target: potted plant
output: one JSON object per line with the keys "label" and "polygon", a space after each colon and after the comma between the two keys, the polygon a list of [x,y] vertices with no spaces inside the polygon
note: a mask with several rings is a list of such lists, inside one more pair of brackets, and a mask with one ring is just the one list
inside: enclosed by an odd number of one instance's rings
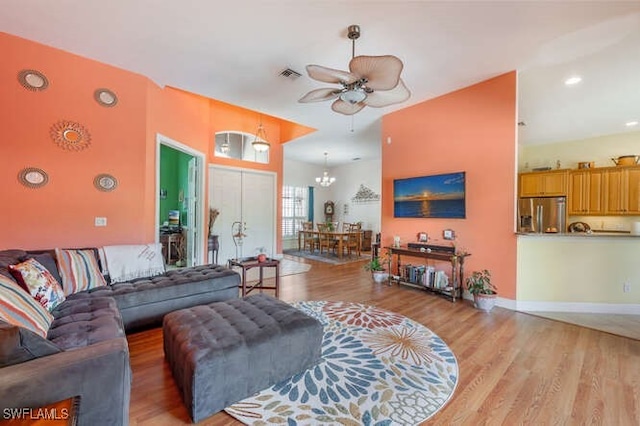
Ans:
{"label": "potted plant", "polygon": [[488,312],[492,310],[495,304],[495,301],[497,297],[497,289],[491,282],[491,273],[486,269],[479,271],[474,271],[466,280],[466,285],[469,293],[473,295],[475,308]]}
{"label": "potted plant", "polygon": [[373,257],[371,260],[364,265],[364,269],[372,272],[373,279],[377,283],[381,283],[389,279],[390,259],[388,252],[385,252],[378,256]]}

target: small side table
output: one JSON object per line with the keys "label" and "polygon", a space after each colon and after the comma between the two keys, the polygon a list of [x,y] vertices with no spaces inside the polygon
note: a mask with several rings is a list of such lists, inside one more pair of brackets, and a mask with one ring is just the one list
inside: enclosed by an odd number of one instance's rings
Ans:
{"label": "small side table", "polygon": [[[235,266],[242,269],[242,280],[241,285],[242,293],[242,297],[244,297],[255,289],[260,289],[260,293],[264,289],[275,290],[275,297],[279,298],[279,260],[270,258],[268,258],[263,262],[259,262],[256,257],[248,257],[250,258],[233,259],[229,259],[228,263],[229,269]],[[275,268],[275,286],[265,286],[263,273],[264,269],[270,267]],[[259,268],[259,278],[257,282],[251,286],[247,286],[246,277],[247,271],[254,268]]]}

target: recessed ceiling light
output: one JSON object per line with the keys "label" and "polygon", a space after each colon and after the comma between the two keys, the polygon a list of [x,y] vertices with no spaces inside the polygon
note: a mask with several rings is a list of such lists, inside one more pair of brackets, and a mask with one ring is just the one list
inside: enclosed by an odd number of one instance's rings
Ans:
{"label": "recessed ceiling light", "polygon": [[630,121],[624,124],[628,127],[632,127],[637,125],[640,123],[637,121]]}
{"label": "recessed ceiling light", "polygon": [[579,83],[583,80],[582,79],[580,76],[573,76],[565,80],[565,85],[571,86]]}

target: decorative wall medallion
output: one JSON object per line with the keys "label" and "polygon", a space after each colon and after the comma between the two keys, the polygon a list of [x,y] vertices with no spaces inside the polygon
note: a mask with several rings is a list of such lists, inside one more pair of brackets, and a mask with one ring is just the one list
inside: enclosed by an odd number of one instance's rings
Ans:
{"label": "decorative wall medallion", "polygon": [[79,151],[87,148],[90,144],[91,137],[87,130],[80,123],[69,121],[59,121],[52,126],[50,134],[55,143],[59,145],[63,149],[75,151]]}
{"label": "decorative wall medallion", "polygon": [[39,168],[28,167],[21,170],[18,175],[18,179],[20,183],[27,187],[32,188],[39,188],[45,186],[48,182],[49,178],[47,173],[43,170]]}
{"label": "decorative wall medallion", "polygon": [[112,91],[108,89],[104,88],[100,88],[95,90],[94,95],[94,99],[101,105],[105,107],[113,107],[117,104],[118,100],[116,94]]}
{"label": "decorative wall medallion", "polygon": [[36,70],[27,69],[19,72],[18,75],[18,80],[22,86],[28,90],[35,91],[42,91],[46,89],[49,84],[48,80],[45,75],[40,72]]}
{"label": "decorative wall medallion", "polygon": [[118,184],[117,180],[114,176],[107,174],[98,174],[94,179],[94,185],[98,190],[106,192],[112,191],[116,188]]}

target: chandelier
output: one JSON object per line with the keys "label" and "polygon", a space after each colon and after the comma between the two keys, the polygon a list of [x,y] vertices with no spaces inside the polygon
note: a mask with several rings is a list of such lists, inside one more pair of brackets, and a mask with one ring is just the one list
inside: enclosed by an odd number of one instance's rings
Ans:
{"label": "chandelier", "polygon": [[315,180],[319,185],[323,187],[327,187],[334,183],[336,179],[335,177],[329,177],[327,167],[327,159],[328,153],[324,151],[325,161],[325,168],[322,177],[316,177]]}
{"label": "chandelier", "polygon": [[270,149],[270,144],[266,140],[266,133],[262,125],[262,118],[260,121],[256,135],[252,145],[255,150],[259,152],[264,152]]}

